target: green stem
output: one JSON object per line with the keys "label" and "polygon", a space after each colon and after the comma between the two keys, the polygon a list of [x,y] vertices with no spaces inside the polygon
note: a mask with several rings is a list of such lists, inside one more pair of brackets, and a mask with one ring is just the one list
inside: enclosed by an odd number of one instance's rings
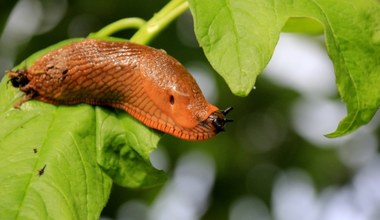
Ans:
{"label": "green stem", "polygon": [[189,8],[188,4],[186,0],[172,0],[163,8],[157,13],[134,34],[130,40],[131,41],[137,43],[143,44],[147,44],[171,22]]}
{"label": "green stem", "polygon": [[139,28],[143,27],[146,22],[146,21],[140,18],[124,18],[110,24],[106,26],[97,32],[93,33],[90,34],[89,37],[98,38],[108,37],[117,32],[124,29],[133,28],[139,29]]}
{"label": "green stem", "polygon": [[147,22],[140,18],[127,18],[119,20],[108,25],[103,28],[97,32],[89,34],[89,38],[101,38],[108,37],[117,32],[125,29],[132,28],[137,28],[138,30],[132,37],[129,41],[142,44],[146,44],[165,28],[169,24],[186,10],[189,8],[188,4],[186,0],[172,0],[157,13]]}

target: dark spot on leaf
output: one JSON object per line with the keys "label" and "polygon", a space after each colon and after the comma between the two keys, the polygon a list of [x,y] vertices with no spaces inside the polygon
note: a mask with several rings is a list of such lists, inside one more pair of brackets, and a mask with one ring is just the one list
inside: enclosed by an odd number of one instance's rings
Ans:
{"label": "dark spot on leaf", "polygon": [[33,148],[33,152],[36,153],[38,152],[37,148]]}
{"label": "dark spot on leaf", "polygon": [[39,172],[38,170],[38,175],[41,176],[44,174],[46,166],[46,163],[41,170],[40,168]]}

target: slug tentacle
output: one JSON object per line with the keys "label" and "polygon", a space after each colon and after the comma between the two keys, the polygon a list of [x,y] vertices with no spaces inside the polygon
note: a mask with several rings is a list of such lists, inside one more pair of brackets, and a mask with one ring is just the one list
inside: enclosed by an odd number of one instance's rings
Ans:
{"label": "slug tentacle", "polygon": [[183,139],[192,140],[204,140],[212,137],[224,129],[225,123],[232,121],[224,117],[232,108],[221,111],[216,107],[207,102],[195,80],[179,62],[161,50],[128,42],[119,42],[91,39],[87,39],[82,41],[76,42],[50,52],[43,56],[27,69],[7,72],[11,84],[27,94],[14,106],[19,106],[24,102],[30,99],[34,99],[54,104],[73,104],[84,103],[108,106],[124,110],[146,125]]}

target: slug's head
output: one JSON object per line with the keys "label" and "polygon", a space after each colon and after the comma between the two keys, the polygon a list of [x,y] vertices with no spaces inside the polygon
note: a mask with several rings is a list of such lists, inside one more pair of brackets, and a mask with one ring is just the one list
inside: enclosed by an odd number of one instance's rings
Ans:
{"label": "slug's head", "polygon": [[227,113],[233,109],[233,107],[229,107],[224,110],[218,110],[214,112],[203,122],[205,125],[214,129],[215,133],[220,133],[218,132],[224,131],[225,124],[229,122],[230,122],[234,121],[226,118]]}
{"label": "slug's head", "polygon": [[9,81],[11,82],[12,86],[16,87],[17,88],[21,88],[25,86],[29,83],[29,80],[26,75],[27,75],[25,70],[19,70],[15,71],[8,71],[7,74],[10,79]]}

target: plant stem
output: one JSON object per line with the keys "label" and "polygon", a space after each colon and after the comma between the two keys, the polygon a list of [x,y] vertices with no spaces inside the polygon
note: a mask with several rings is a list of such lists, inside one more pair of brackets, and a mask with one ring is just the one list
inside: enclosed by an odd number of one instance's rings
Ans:
{"label": "plant stem", "polygon": [[106,26],[97,32],[93,33],[90,34],[89,37],[93,37],[97,38],[108,37],[113,34],[121,30],[127,29],[130,28],[134,28],[138,29],[144,26],[145,23],[146,25],[146,21],[140,18],[124,18],[110,24]]}
{"label": "plant stem", "polygon": [[103,28],[97,32],[89,34],[89,38],[101,38],[108,37],[117,32],[125,29],[132,28],[137,28],[138,30],[132,37],[129,41],[142,44],[146,44],[165,28],[165,27],[186,10],[189,8],[188,4],[186,0],[172,0],[165,6],[148,21],[146,21],[140,18],[127,18],[119,20],[108,25]]}
{"label": "plant stem", "polygon": [[151,39],[152,39],[159,33],[171,22],[186,10],[189,8],[188,4],[186,0],[172,0],[139,29],[132,37],[130,40],[131,41],[136,43],[145,44],[149,43]]}

